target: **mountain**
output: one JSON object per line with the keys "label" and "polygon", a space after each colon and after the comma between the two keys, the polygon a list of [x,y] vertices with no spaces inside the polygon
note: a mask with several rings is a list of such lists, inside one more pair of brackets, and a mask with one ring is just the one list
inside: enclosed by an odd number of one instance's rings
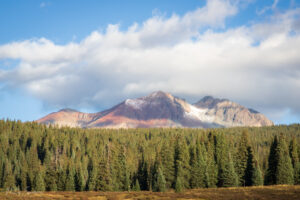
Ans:
{"label": "mountain", "polygon": [[207,96],[194,104],[190,104],[184,100],[161,91],[157,91],[147,96],[135,99],[128,99],[117,105],[107,110],[96,113],[84,113],[69,109],[63,109],[57,112],[52,113],[36,121],[39,123],[48,124],[52,124],[60,126],[64,126],[88,128],[95,128],[99,127],[110,128],[162,127],[189,127],[208,128],[221,127],[244,126],[266,126],[273,125],[273,122],[268,119],[262,114],[252,109],[249,109],[226,99],[219,99]]}

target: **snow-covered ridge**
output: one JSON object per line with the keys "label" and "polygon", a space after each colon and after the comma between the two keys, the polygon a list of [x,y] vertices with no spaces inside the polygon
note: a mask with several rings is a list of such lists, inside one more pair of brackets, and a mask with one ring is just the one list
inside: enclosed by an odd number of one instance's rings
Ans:
{"label": "snow-covered ridge", "polygon": [[143,107],[147,102],[145,100],[141,99],[127,99],[126,101],[125,99],[125,104],[134,108],[135,109],[142,109]]}
{"label": "snow-covered ridge", "polygon": [[190,107],[189,111],[185,111],[184,116],[185,114],[185,117],[193,119],[201,120],[203,122],[212,122],[214,121],[214,117],[212,116],[210,116],[206,113],[210,110],[208,109],[206,109],[198,108],[192,105],[189,105]]}

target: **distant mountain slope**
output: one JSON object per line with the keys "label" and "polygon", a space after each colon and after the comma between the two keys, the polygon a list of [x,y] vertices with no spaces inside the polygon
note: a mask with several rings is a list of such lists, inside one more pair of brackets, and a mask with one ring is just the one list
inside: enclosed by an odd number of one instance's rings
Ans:
{"label": "distant mountain slope", "polygon": [[79,127],[86,128],[104,127],[107,128],[125,128],[148,127],[193,127],[206,128],[221,127],[244,126],[266,126],[273,125],[272,121],[268,120],[264,115],[251,109],[248,109],[238,104],[225,99],[217,99],[207,96],[202,99],[193,105],[186,102],[185,100],[175,97],[168,93],[158,91],[147,96],[135,99],[128,99],[108,110],[97,113],[84,113],[69,109],[64,109],[54,113],[52,113],[38,120],[36,122],[47,124],[53,124],[61,126]]}

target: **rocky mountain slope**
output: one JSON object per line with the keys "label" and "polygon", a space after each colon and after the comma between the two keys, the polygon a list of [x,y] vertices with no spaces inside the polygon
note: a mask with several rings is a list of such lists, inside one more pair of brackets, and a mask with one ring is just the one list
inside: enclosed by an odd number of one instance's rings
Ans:
{"label": "rocky mountain slope", "polygon": [[148,127],[195,127],[204,128],[221,127],[244,126],[266,126],[273,125],[273,122],[266,118],[263,114],[225,99],[218,99],[208,96],[194,104],[190,104],[184,100],[173,96],[168,93],[158,91],[147,96],[135,99],[128,99],[110,109],[96,113],[84,113],[69,109],[63,109],[57,112],[48,115],[36,121],[39,123],[48,124],[52,124],[60,126],[64,126],[88,128],[95,128],[99,127],[110,128],[125,128]]}

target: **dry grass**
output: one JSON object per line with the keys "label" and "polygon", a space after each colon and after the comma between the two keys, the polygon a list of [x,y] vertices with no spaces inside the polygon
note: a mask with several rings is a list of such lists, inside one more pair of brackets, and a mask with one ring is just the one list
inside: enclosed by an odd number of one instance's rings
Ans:
{"label": "dry grass", "polygon": [[183,199],[196,200],[222,200],[226,199],[235,200],[247,199],[256,200],[289,200],[300,199],[300,186],[293,186],[282,185],[278,186],[250,187],[228,188],[221,188],[199,189],[187,190],[182,193],[175,193],[172,191],[163,193],[147,192],[0,192],[0,199],[9,199],[13,200],[26,199],[34,200],[67,199],[90,200],[119,200],[123,199],[130,200],[171,200],[175,199],[179,200]]}

